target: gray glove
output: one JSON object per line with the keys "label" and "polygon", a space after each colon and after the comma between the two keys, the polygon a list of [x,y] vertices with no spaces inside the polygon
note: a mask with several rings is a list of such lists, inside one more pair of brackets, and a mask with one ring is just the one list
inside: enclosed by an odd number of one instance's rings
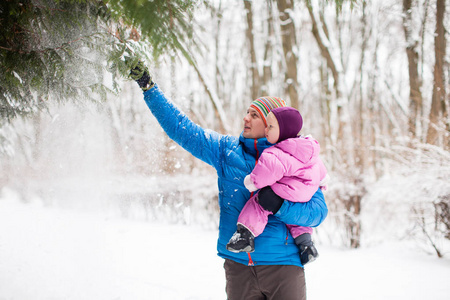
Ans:
{"label": "gray glove", "polygon": [[129,76],[138,83],[139,86],[144,92],[152,88],[155,84],[152,80],[152,79],[147,68],[142,61],[138,61],[137,65],[133,68],[131,69],[130,74]]}

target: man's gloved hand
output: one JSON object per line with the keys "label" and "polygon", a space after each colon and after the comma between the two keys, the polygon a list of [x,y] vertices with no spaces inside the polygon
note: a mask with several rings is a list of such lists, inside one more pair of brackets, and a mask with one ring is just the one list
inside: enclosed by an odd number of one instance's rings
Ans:
{"label": "man's gloved hand", "polygon": [[131,69],[130,74],[129,76],[138,83],[139,86],[144,92],[150,89],[154,86],[154,84],[147,68],[142,61],[138,61],[137,65],[133,68]]}

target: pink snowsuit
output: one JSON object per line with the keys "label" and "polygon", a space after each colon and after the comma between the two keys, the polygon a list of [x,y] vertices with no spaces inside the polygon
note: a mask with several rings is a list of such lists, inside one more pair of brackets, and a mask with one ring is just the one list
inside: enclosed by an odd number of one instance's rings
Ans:
{"label": "pink snowsuit", "polygon": [[[314,139],[310,137],[297,137],[284,140],[263,151],[253,171],[246,177],[244,182],[247,188],[252,191],[268,186],[280,197],[289,201],[298,202],[306,202],[310,200],[319,187],[326,188],[324,183],[327,173],[325,166],[319,157],[320,147],[319,143]],[[263,232],[268,220],[268,216],[273,213],[265,210],[258,204],[257,194],[249,199],[239,215],[238,222],[246,227],[253,233],[255,237],[259,235]],[[290,225],[287,224],[292,236],[295,238],[304,233],[312,233],[312,228]]]}

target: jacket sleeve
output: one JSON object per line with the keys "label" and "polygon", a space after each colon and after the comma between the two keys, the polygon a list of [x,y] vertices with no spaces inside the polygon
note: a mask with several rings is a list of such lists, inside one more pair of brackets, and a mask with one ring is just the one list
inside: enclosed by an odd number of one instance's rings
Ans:
{"label": "jacket sleeve", "polygon": [[168,136],[182,147],[193,155],[217,169],[219,166],[220,148],[221,140],[224,136],[214,131],[210,130],[204,129],[190,120],[175,104],[168,100],[156,84],[153,88],[144,93],[144,100],[159,123]]}
{"label": "jacket sleeve", "polygon": [[306,202],[293,202],[285,200],[278,212],[275,215],[278,219],[286,224],[310,227],[316,227],[322,223],[328,214],[328,210],[327,206],[325,202],[324,196],[320,188],[319,188],[313,196],[310,201]]}

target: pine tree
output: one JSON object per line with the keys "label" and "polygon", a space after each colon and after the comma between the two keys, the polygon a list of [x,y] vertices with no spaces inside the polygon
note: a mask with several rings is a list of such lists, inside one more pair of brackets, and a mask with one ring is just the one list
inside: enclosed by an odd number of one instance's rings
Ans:
{"label": "pine tree", "polygon": [[[185,56],[185,45],[192,39],[191,12],[194,7],[194,1],[169,1],[157,0],[149,1],[117,0],[102,1],[88,0],[5,0],[0,2],[0,99],[0,125],[20,115],[25,115],[45,108],[48,101],[55,100],[59,102],[92,100],[97,101],[104,98],[109,90],[115,90],[119,79],[118,75],[126,76],[131,65],[149,53],[156,57],[167,51],[183,51]],[[112,84],[106,85],[105,74],[112,74]],[[126,62],[123,57],[133,57]]]}

